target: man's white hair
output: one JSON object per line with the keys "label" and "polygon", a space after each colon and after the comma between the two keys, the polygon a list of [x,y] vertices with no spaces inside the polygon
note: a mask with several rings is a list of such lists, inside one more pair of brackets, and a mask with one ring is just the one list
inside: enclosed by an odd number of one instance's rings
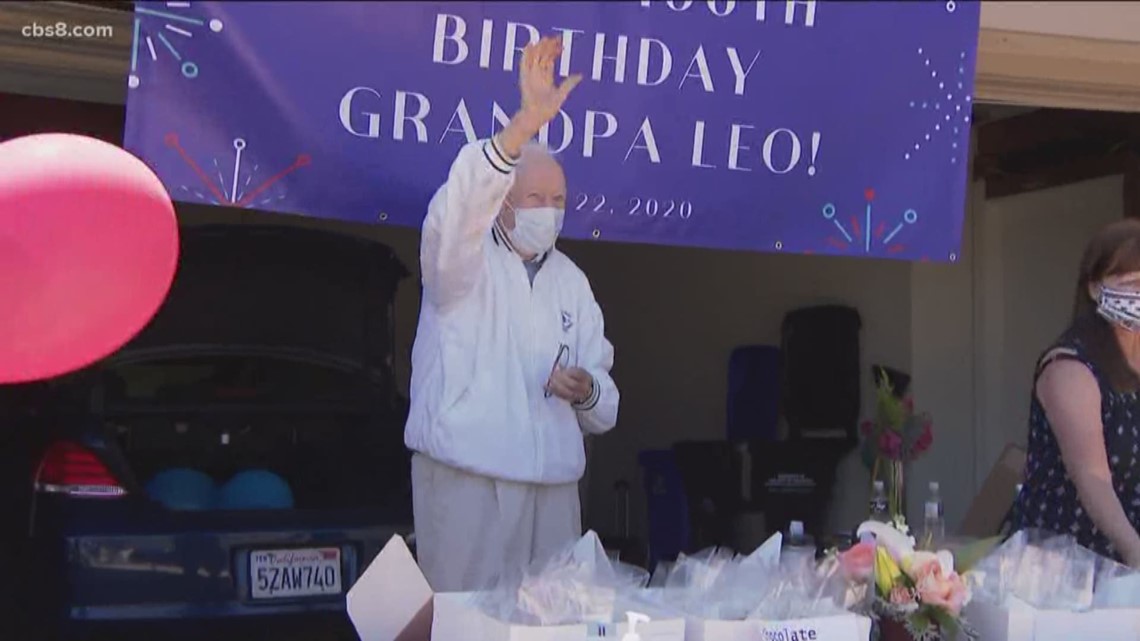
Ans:
{"label": "man's white hair", "polygon": [[520,150],[520,157],[519,164],[521,165],[527,157],[532,157],[536,154],[547,157],[552,159],[561,166],[561,162],[557,153],[552,150],[547,144],[537,140],[531,140],[524,143]]}

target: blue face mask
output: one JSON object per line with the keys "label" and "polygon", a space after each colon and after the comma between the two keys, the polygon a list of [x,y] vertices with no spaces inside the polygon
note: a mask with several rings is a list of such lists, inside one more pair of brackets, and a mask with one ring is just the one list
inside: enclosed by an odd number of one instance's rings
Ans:
{"label": "blue face mask", "polygon": [[1108,321],[1128,331],[1140,331],[1140,292],[1118,289],[1102,286],[1097,301],[1097,313]]}

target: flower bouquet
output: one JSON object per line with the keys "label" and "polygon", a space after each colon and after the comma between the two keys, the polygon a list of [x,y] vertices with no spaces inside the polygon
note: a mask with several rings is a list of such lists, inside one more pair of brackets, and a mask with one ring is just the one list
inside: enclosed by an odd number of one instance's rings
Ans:
{"label": "flower bouquet", "polygon": [[905,506],[903,472],[905,464],[918,459],[930,448],[933,442],[933,430],[931,418],[928,413],[915,413],[911,397],[900,398],[896,395],[885,371],[876,385],[876,418],[863,423],[860,428],[863,438],[861,453],[864,463],[871,472],[872,482],[882,480],[887,490],[888,498],[888,511],[892,517],[902,515]]}
{"label": "flower bouquet", "polygon": [[869,521],[858,528],[861,543],[836,556],[849,582],[871,586],[871,615],[878,619],[883,641],[892,641],[899,638],[917,641],[949,641],[957,638],[960,631],[967,639],[976,640],[978,636],[967,626],[961,611],[970,599],[970,590],[962,575],[967,571],[963,566],[967,561],[976,562],[997,540],[982,541],[960,554],[955,568],[956,556],[945,549],[937,552],[918,551],[903,519],[897,516],[892,524]]}

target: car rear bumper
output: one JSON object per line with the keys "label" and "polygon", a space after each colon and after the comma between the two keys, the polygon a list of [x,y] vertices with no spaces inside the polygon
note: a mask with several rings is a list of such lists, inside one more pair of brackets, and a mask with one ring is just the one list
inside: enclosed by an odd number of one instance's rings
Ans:
{"label": "car rear bumper", "polygon": [[72,621],[109,622],[137,622],[192,619],[202,621],[230,618],[256,619],[260,617],[272,617],[310,615],[338,616],[345,612],[345,600],[343,594],[338,599],[311,603],[262,604],[249,605],[237,602],[206,604],[177,603],[173,602],[140,605],[136,604],[109,604],[94,606],[70,606],[66,617]]}
{"label": "car rear bumper", "polygon": [[[53,612],[44,614],[69,626],[76,623],[153,622],[178,619],[200,621],[298,616],[343,618],[346,593],[384,544],[404,528],[378,524],[374,513],[313,515],[232,515],[213,523],[213,516],[196,515],[198,528],[186,528],[184,523],[149,524],[149,530],[94,528],[85,522],[86,533],[72,532],[36,544],[31,571],[39,587],[39,603]],[[332,549],[340,550],[340,591],[332,594],[266,600],[253,598],[249,556],[256,551],[292,549]]]}
{"label": "car rear bumper", "polygon": [[345,614],[308,613],[302,614],[232,618],[184,619],[176,621],[161,619],[101,621],[90,620],[70,621],[53,636],[58,639],[161,639],[165,641],[202,641],[208,639],[272,639],[276,641],[358,641],[350,621]]}

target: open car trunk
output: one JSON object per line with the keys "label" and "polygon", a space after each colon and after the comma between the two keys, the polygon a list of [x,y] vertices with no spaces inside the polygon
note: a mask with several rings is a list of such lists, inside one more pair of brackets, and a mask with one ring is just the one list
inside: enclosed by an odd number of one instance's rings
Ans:
{"label": "open car trunk", "polygon": [[[369,400],[369,394],[378,395],[375,382],[364,379],[362,373],[273,357],[203,355],[196,357],[146,362],[115,370],[116,394],[109,390],[105,412],[105,439],[118,447],[127,477],[137,492],[170,509],[194,511],[376,508],[405,511],[409,500],[409,456],[402,444],[403,408]],[[266,476],[266,471],[284,482],[285,492],[262,480],[239,488],[241,474]],[[195,474],[208,476],[217,487],[210,501],[193,484]]]}
{"label": "open car trunk", "polygon": [[[114,422],[115,437],[136,484],[150,499],[173,510],[306,510],[359,508],[395,508],[407,495],[408,468],[401,448],[381,443],[367,419],[359,416],[316,416],[269,414],[239,421],[222,416],[166,417],[135,417]],[[200,506],[175,499],[164,499],[157,487],[166,472],[192,469],[208,476],[217,484],[217,500]],[[227,499],[226,489],[244,473],[266,471],[283,479],[291,501],[246,496],[245,500]]]}
{"label": "open car trunk", "polygon": [[[88,406],[103,427],[103,438],[121,454],[120,473],[133,489],[171,508],[181,501],[194,511],[281,510],[410,507],[410,457],[401,440],[407,405],[397,392],[392,372],[394,346],[393,309],[398,283],[409,274],[388,246],[361,238],[301,228],[226,225],[184,229],[179,272],[159,313],[137,338],[95,370]],[[219,497],[211,507],[176,495],[190,493],[203,474],[216,484]],[[239,492],[244,501],[227,501],[228,483],[243,472],[261,476]]]}

